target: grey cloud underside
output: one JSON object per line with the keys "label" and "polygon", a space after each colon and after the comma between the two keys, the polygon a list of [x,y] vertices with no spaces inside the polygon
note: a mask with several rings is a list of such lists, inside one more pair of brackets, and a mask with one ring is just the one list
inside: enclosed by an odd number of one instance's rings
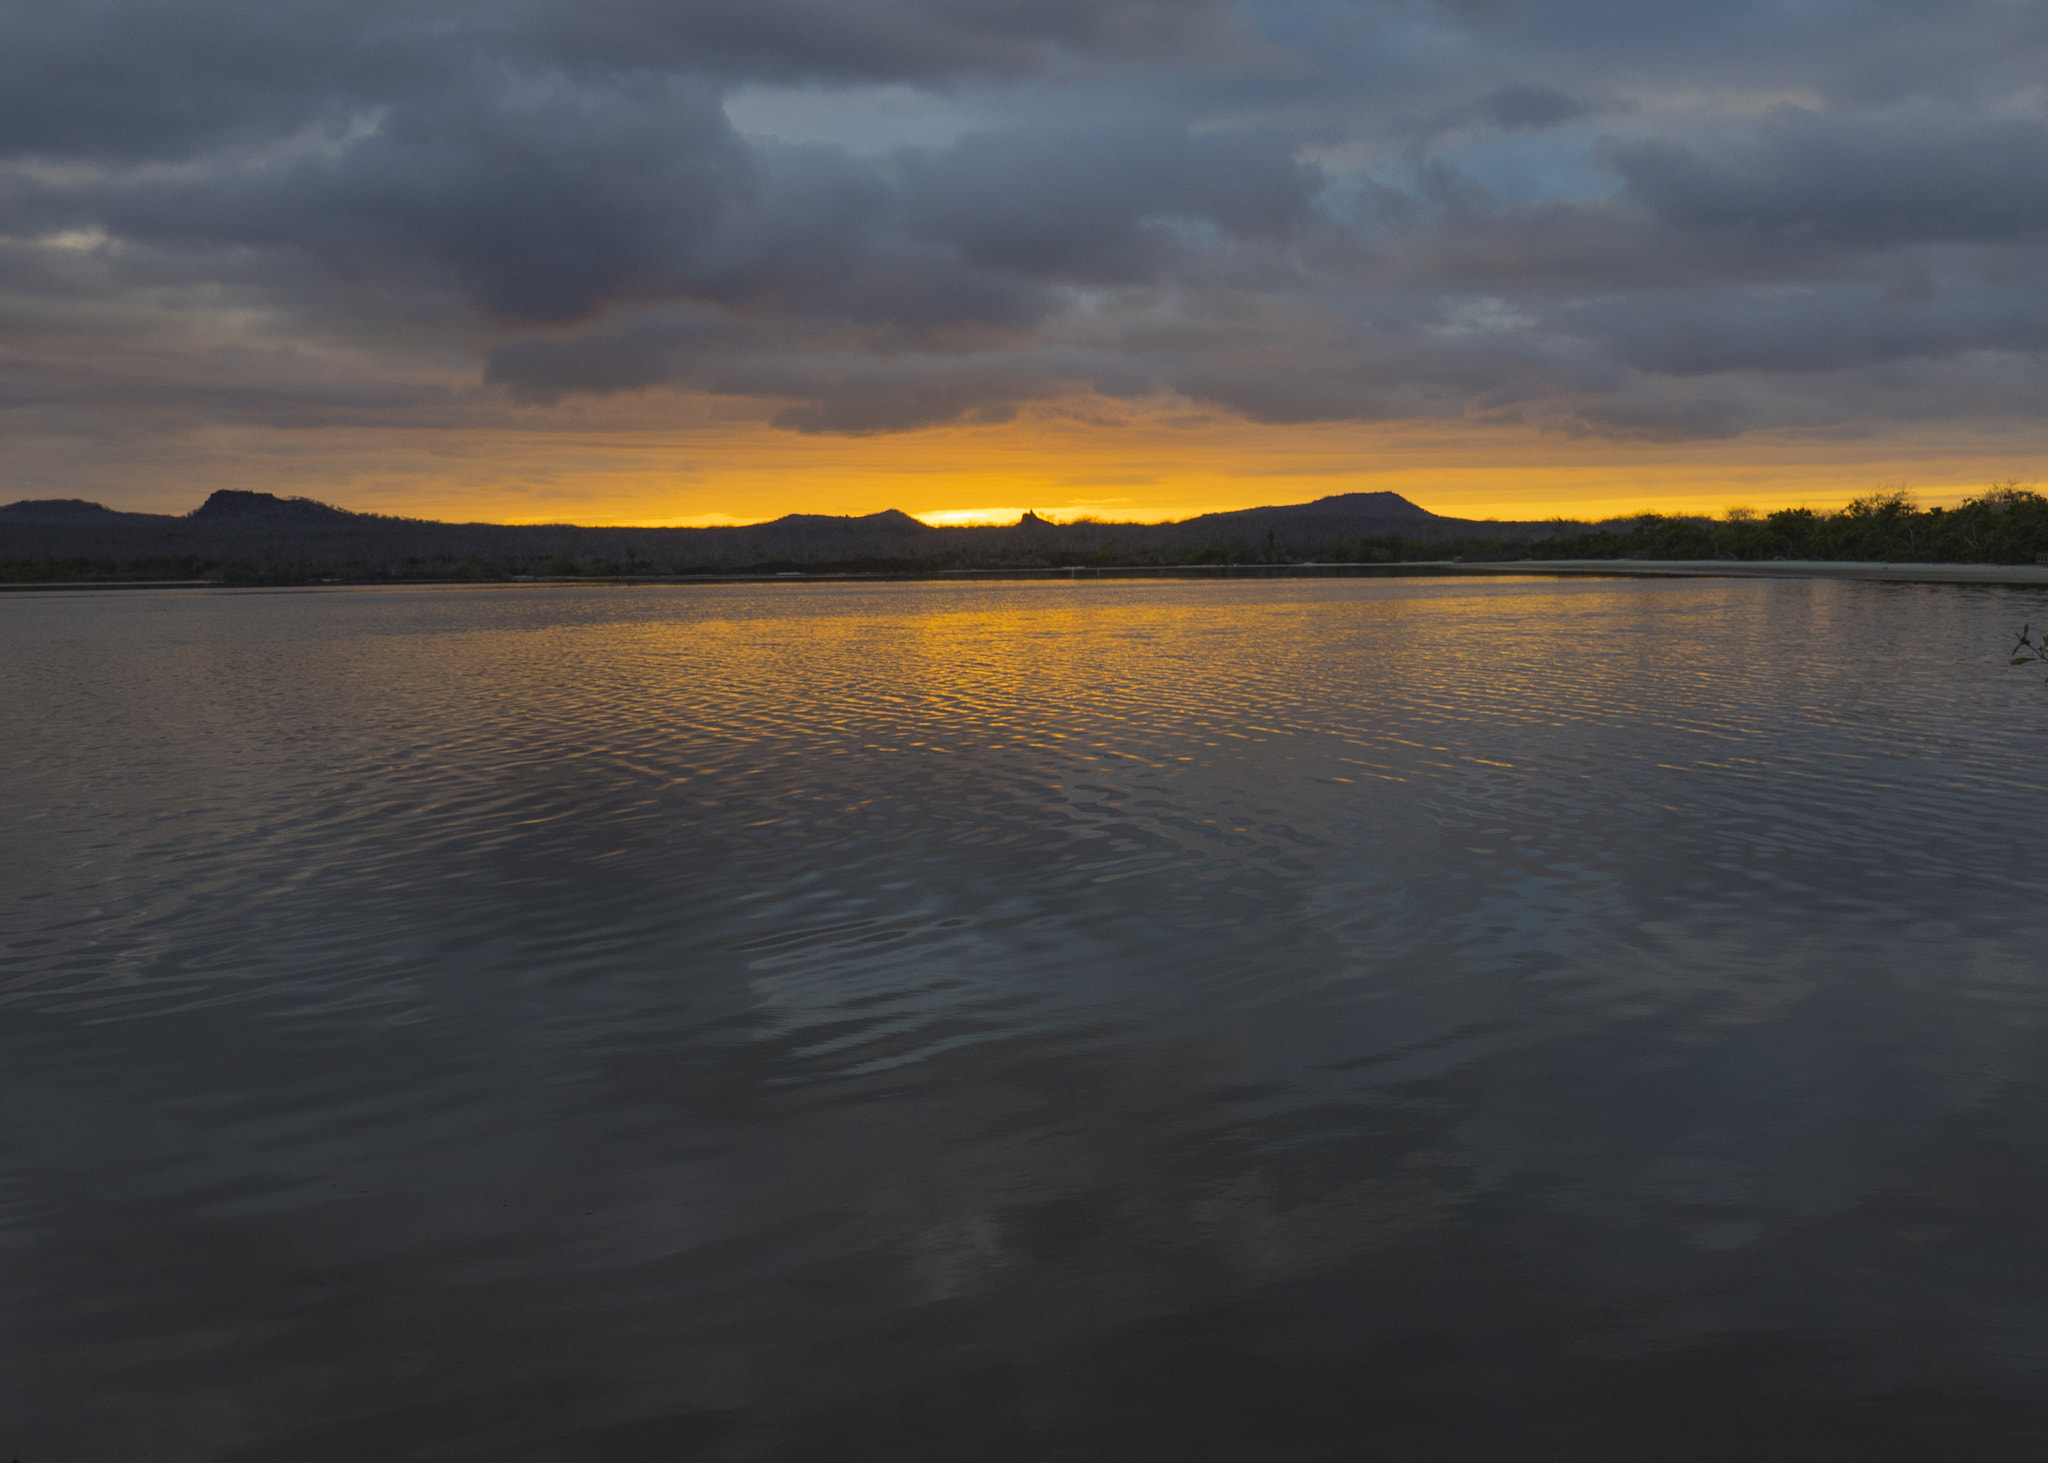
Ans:
{"label": "grey cloud underside", "polygon": [[1476,111],[1484,119],[1502,128],[1547,128],[1577,119],[1595,110],[1592,104],[1581,98],[1572,97],[1553,87],[1523,83],[1512,83],[1498,88],[1480,99]]}
{"label": "grey cloud underside", "polygon": [[[2048,5],[1966,0],[1936,23],[1922,5],[1329,4],[946,0],[562,4],[60,4],[31,0],[0,19],[0,411],[153,412],[167,420],[420,421],[473,416],[477,402],[406,381],[421,360],[466,360],[469,378],[529,408],[620,392],[679,390],[764,399],[788,429],[859,434],[1006,415],[1082,391],[1131,400],[1169,392],[1265,422],[1455,416],[1617,436],[1686,437],[1992,414],[2038,421],[2048,325],[2048,129],[2037,80],[2048,57]],[[901,87],[946,101],[968,120],[948,138],[902,147],[741,135],[725,107],[737,87]],[[261,344],[321,343],[370,363],[350,382],[265,368]],[[204,322],[232,310],[250,338],[229,349]]]}
{"label": "grey cloud underside", "polygon": [[473,0],[422,4],[415,0],[191,0],[175,5],[135,0],[86,5],[70,0],[17,0],[7,8],[0,62],[0,135],[17,155],[94,160],[178,159],[229,141],[263,141],[310,126],[345,124],[358,110],[440,97],[472,87],[483,72],[560,77],[600,95],[621,78],[651,75],[785,82],[908,81],[1037,74],[1069,55],[1131,61],[1221,54],[1235,36],[1236,13],[1214,0],[689,0]]}

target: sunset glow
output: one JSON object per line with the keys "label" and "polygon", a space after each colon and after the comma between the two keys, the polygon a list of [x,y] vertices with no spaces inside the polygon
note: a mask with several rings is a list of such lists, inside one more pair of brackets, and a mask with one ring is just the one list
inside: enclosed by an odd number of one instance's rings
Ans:
{"label": "sunset glow", "polygon": [[217,428],[153,451],[155,461],[119,460],[94,482],[66,476],[76,462],[51,462],[39,481],[33,454],[18,455],[13,480],[18,496],[89,496],[134,509],[183,513],[221,486],[309,496],[361,511],[460,521],[617,523],[644,526],[714,526],[764,521],[788,513],[851,515],[898,509],[935,525],[1015,522],[1026,510],[1061,522],[1086,517],[1142,523],[1360,491],[1393,491],[1434,512],[1457,517],[1601,519],[1635,512],[1718,513],[1727,507],[1831,507],[1887,486],[1906,486],[1923,504],[1950,504],[2005,479],[2031,480],[2048,452],[2028,433],[1960,430],[1877,433],[1847,442],[1762,433],[1711,443],[1651,444],[1572,440],[1536,431],[1435,423],[1259,425],[1215,413],[1161,410],[1110,421],[1078,411],[1033,411],[1012,422],[853,438],[789,433],[716,404],[662,402],[662,409],[691,419],[669,428],[627,409],[508,413],[470,428],[396,430]]}
{"label": "sunset glow", "polygon": [[1385,489],[1444,515],[1533,518],[1837,504],[1887,485],[1946,503],[2002,480],[2039,481],[2048,462],[2048,319],[2042,257],[2048,116],[2023,7],[1983,0],[1929,43],[1903,14],[1868,24],[1648,8],[1619,28],[1580,6],[1300,6],[1275,0],[1124,0],[1045,12],[839,0],[829,35],[774,0],[727,24],[721,7],[450,9],[433,27],[385,16],[382,2],[322,12],[313,30],[222,1],[152,50],[85,26],[0,36],[0,80],[22,121],[0,140],[0,409],[10,498],[87,498],[120,509],[185,512],[221,486],[309,496],[357,510],[440,518],[700,526],[897,508],[935,524],[1085,517],[1146,521]]}

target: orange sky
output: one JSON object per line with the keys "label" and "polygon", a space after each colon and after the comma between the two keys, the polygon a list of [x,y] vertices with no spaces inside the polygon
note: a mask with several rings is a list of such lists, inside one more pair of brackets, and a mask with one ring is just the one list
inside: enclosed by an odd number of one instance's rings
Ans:
{"label": "orange sky", "polygon": [[184,513],[227,486],[438,519],[688,525],[899,508],[941,522],[1092,515],[1142,521],[1381,489],[1447,515],[1534,518],[1838,504],[1892,486],[1935,504],[2048,472],[2048,312],[2040,286],[2048,130],[2048,36],[2038,4],[1965,0],[1965,8],[1749,5],[1552,3],[1224,0],[835,0],[431,6],[433,25],[392,24],[407,5],[206,3],[49,4],[72,23],[0,26],[9,123],[0,150],[0,500],[84,497],[127,509]]}
{"label": "orange sky", "polygon": [[660,524],[754,521],[792,512],[858,514],[896,507],[934,521],[1014,520],[1018,513],[1153,520],[1358,491],[1392,490],[1435,512],[1462,517],[1602,517],[1643,510],[1716,513],[1727,507],[1833,506],[1878,487],[1903,483],[1925,503],[1952,502],[2005,478],[2035,481],[2048,457],[2048,437],[1951,426],[1829,439],[1760,432],[1725,441],[1655,444],[1576,439],[1522,427],[1444,423],[1261,425],[1176,405],[1131,409],[1098,402],[1029,411],[1008,424],[948,427],[868,437],[805,436],[774,428],[740,403],[660,395],[542,410],[484,409],[495,420],[410,429],[209,427],[151,451],[146,470],[110,463],[101,499],[114,507],[183,513],[220,486],[312,496],[347,508],[453,520]]}

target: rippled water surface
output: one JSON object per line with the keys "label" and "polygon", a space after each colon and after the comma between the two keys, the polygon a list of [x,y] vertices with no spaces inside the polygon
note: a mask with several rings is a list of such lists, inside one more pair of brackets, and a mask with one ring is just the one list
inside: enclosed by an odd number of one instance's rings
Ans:
{"label": "rippled water surface", "polygon": [[2048,1432],[2048,687],[2002,653],[2038,592],[1820,582],[1395,579],[14,595],[0,602],[0,1115],[0,1454],[30,1463],[221,1460],[2037,1459]]}

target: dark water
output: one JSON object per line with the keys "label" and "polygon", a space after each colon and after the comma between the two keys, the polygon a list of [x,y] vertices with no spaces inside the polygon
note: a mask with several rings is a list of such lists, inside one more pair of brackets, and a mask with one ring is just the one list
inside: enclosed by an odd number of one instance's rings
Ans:
{"label": "dark water", "polygon": [[2022,591],[1820,583],[1357,581],[15,595],[0,603],[5,915],[0,983],[0,1455],[34,1463],[385,1460],[2001,1459],[2048,1448],[2048,688],[2002,653],[2048,598]]}

